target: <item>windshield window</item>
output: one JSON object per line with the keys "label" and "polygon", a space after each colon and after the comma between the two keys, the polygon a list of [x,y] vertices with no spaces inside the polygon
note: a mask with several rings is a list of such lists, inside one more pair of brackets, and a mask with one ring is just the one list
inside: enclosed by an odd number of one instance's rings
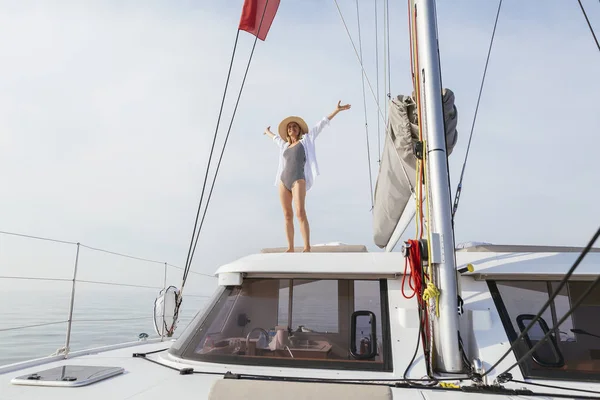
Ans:
{"label": "windshield window", "polygon": [[[527,377],[586,380],[597,380],[600,376],[600,323],[597,317],[600,313],[600,287],[596,287],[578,309],[559,326],[557,334],[552,336],[552,340],[548,340],[535,351],[531,358],[522,363],[523,374]],[[526,328],[559,285],[559,282],[533,281],[497,281],[490,283],[491,291],[497,293],[496,301],[509,337],[513,343],[520,333]],[[568,311],[573,303],[578,299],[591,283],[587,281],[572,281],[566,285],[540,319],[521,341],[516,351],[517,360],[539,342],[557,323]]]}
{"label": "windshield window", "polygon": [[[391,352],[389,338],[389,324],[385,310],[387,303],[387,285],[385,280],[370,280],[245,279],[241,287],[228,287],[205,316],[177,346],[173,346],[170,352],[179,357],[203,361],[245,364],[321,368],[380,370],[391,370]],[[356,317],[352,336],[352,316],[355,311],[370,312],[368,317]],[[351,346],[351,337],[355,337],[355,345]]]}

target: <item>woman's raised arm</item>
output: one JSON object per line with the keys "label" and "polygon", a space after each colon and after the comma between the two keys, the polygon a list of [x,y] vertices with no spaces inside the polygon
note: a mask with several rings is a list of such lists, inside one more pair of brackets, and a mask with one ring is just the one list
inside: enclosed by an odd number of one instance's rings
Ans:
{"label": "woman's raised arm", "polygon": [[328,115],[328,119],[330,120],[334,118],[340,111],[347,110],[351,108],[351,104],[341,105],[341,101],[339,101],[337,105],[335,110],[330,114]]}
{"label": "woman's raised arm", "polygon": [[270,127],[270,126],[266,128],[263,134],[267,135],[268,137],[272,139],[275,135],[275,134],[271,132]]}

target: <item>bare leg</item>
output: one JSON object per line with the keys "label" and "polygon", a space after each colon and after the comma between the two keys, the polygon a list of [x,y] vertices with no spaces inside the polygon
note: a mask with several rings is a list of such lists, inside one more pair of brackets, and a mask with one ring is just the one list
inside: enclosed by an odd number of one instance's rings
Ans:
{"label": "bare leg", "polygon": [[306,214],[305,208],[306,186],[306,181],[302,179],[295,182],[292,188],[292,192],[295,205],[297,218],[300,224],[300,228],[304,243],[304,248],[303,252],[310,252],[311,248],[310,243],[310,232],[309,223]]}
{"label": "bare leg", "polygon": [[292,194],[280,181],[279,188],[279,195],[281,204],[283,209],[285,224],[286,235],[288,244],[288,250],[285,252],[294,252],[294,230],[293,219],[292,198]]}

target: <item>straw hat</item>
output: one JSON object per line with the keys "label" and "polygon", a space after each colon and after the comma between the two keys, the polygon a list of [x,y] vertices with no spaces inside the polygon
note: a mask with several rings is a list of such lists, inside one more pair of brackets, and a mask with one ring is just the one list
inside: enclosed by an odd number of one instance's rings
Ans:
{"label": "straw hat", "polygon": [[299,125],[301,130],[301,134],[307,134],[309,130],[307,124],[301,117],[295,116],[290,116],[281,121],[278,127],[278,132],[280,136],[283,140],[287,142],[287,127],[290,122],[295,122]]}

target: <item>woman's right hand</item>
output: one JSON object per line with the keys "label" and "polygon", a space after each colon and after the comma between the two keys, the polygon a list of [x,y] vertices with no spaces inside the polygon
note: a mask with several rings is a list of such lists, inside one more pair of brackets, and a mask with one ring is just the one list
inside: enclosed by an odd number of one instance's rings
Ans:
{"label": "woman's right hand", "polygon": [[268,137],[273,138],[275,135],[271,132],[270,127],[270,126],[266,128],[263,134],[267,135]]}

